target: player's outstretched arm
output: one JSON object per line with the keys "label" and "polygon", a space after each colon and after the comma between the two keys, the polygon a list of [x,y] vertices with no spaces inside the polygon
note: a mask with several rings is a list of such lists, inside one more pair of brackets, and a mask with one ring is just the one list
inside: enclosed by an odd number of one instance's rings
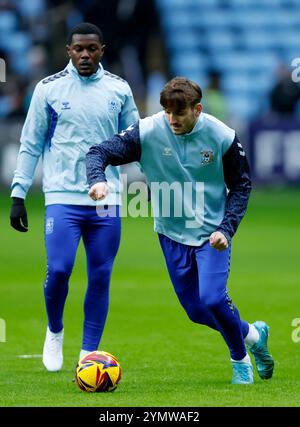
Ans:
{"label": "player's outstretched arm", "polygon": [[12,227],[18,231],[23,232],[27,232],[28,230],[28,224],[27,213],[24,201],[24,199],[16,197],[12,197],[12,204],[10,214],[10,223]]}
{"label": "player's outstretched arm", "polygon": [[90,148],[86,156],[86,167],[88,183],[90,187],[97,183],[106,181],[105,172],[105,168],[109,165],[115,166],[129,163],[139,161],[141,156],[141,147],[139,133],[139,123],[131,126],[126,130],[105,141]]}

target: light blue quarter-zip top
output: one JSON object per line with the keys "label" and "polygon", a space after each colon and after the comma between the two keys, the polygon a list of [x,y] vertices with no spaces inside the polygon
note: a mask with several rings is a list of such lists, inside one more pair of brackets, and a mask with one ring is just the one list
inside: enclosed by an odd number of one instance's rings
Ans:
{"label": "light blue quarter-zip top", "polygon": [[89,198],[86,174],[85,156],[90,147],[107,139],[126,128],[139,119],[138,113],[131,90],[127,82],[119,77],[104,70],[100,63],[96,73],[88,77],[81,76],[70,60],[66,68],[62,71],[44,79],[36,85],[21,135],[21,144],[12,184],[12,197],[25,198],[33,180],[35,170],[40,156],[43,164],[43,190],[45,194],[45,204],[70,204],[81,205],[120,204],[120,196],[121,188],[119,167],[109,166],[106,171],[110,192],[104,201],[95,202]]}

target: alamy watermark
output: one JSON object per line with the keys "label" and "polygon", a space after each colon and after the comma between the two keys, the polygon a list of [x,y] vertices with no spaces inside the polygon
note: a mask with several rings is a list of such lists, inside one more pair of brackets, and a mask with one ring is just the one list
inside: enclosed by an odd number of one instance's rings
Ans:
{"label": "alamy watermark", "polygon": [[291,63],[292,67],[296,67],[292,72],[291,77],[293,82],[297,83],[300,82],[300,57],[296,58],[294,58]]}
{"label": "alamy watermark", "polygon": [[6,324],[5,320],[0,318],[0,343],[2,342],[6,342]]}
{"label": "alamy watermark", "polygon": [[293,329],[291,337],[293,342],[296,343],[300,342],[300,318],[294,318],[292,321],[291,326],[295,328],[296,329]]}
{"label": "alamy watermark", "polygon": [[4,59],[2,58],[0,58],[0,82],[6,82],[6,64]]}
{"label": "alamy watermark", "polygon": [[[127,174],[121,174],[121,179],[125,190],[123,196],[123,205],[120,214],[121,217],[143,217],[184,218],[186,228],[199,228],[204,223],[204,182],[174,182],[170,183],[165,181],[161,182],[153,182],[148,186],[142,181],[134,181],[128,185]],[[99,216],[115,216],[117,212],[110,208],[106,212],[101,205],[97,210]],[[149,195],[153,202],[151,211],[149,204]]]}

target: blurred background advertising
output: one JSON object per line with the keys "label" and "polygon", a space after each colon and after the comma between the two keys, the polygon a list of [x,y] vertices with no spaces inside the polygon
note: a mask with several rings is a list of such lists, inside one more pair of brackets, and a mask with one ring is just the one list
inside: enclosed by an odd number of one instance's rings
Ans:
{"label": "blurred background advertising", "polygon": [[[83,21],[92,22],[102,29],[106,46],[103,64],[106,69],[126,79],[131,87],[142,117],[160,111],[159,93],[166,81],[175,76],[185,76],[197,82],[203,90],[204,111],[213,115],[235,128],[246,150],[251,166],[254,185],[296,185],[300,183],[300,17],[300,0],[84,0],[55,1],[45,0],[0,0],[0,184],[3,189],[10,185],[19,147],[20,133],[35,85],[40,80],[63,69],[67,63],[65,51],[66,35],[73,26]],[[39,166],[35,180],[35,186],[40,185],[42,172]]]}

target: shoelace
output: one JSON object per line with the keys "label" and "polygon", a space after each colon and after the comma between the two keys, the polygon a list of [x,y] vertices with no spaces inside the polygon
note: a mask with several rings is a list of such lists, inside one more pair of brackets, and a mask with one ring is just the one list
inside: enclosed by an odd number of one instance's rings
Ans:
{"label": "shoelace", "polygon": [[50,338],[49,346],[51,351],[57,351],[57,347],[60,345],[61,341],[61,335],[54,334],[56,335],[52,335]]}

